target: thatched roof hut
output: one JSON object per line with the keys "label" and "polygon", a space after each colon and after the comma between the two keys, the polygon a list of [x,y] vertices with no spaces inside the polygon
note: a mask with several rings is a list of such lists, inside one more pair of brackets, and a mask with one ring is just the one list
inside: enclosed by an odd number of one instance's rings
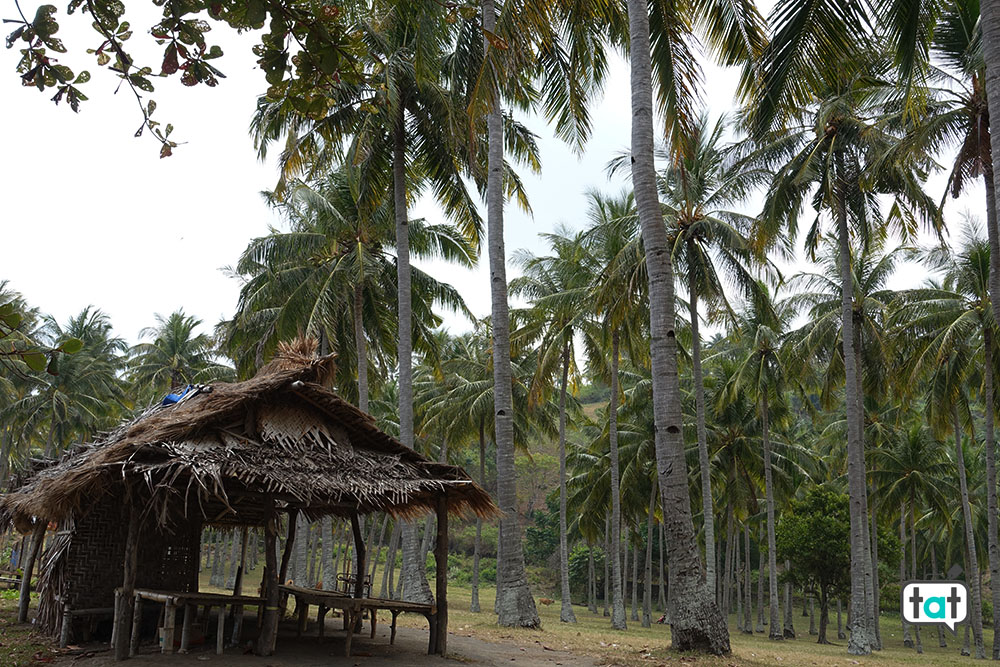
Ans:
{"label": "thatched roof hut", "polygon": [[243,382],[195,388],[175,404],[157,406],[95,442],[79,446],[17,490],[0,498],[0,517],[26,532],[36,518],[56,523],[82,511],[104,494],[113,493],[128,479],[141,482],[135,490],[152,501],[149,505],[163,523],[169,520],[166,507],[182,504],[184,516],[199,516],[209,523],[261,524],[264,520],[266,495],[288,507],[302,509],[310,519],[329,514],[345,516],[352,510],[410,516],[434,511],[437,495],[446,489],[450,512],[491,517],[497,510],[488,494],[460,468],[430,461],[377,428],[372,418],[322,385],[332,370],[333,358],[310,358],[288,346],[254,378]]}
{"label": "thatched roof hut", "polygon": [[[0,497],[0,521],[25,532],[55,521],[63,537],[58,554],[45,554],[42,584],[52,588],[41,596],[71,606],[110,606],[124,563],[128,590],[128,530],[138,531],[139,586],[196,590],[200,532],[204,524],[264,526],[279,512],[302,513],[310,519],[331,515],[350,517],[377,511],[410,518],[433,511],[492,517],[498,512],[490,497],[460,468],[430,461],[377,428],[373,419],[324,386],[333,369],[332,357],[313,358],[309,344],[283,346],[277,357],[249,381],[193,387],[177,403],[156,406],[93,443],[80,445],[39,472],[22,487]],[[50,632],[58,627],[58,609],[42,610]]]}

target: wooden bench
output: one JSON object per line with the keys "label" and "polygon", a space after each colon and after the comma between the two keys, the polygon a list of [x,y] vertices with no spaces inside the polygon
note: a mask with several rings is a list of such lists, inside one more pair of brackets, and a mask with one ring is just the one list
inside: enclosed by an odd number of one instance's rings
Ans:
{"label": "wooden bench", "polygon": [[388,599],[366,597],[356,598],[340,591],[309,589],[291,585],[283,585],[278,588],[285,598],[290,595],[295,598],[298,618],[298,631],[300,635],[305,631],[308,620],[308,609],[311,604],[318,607],[317,619],[319,638],[324,636],[324,619],[327,612],[331,609],[341,610],[344,615],[344,626],[346,633],[345,656],[350,656],[353,633],[365,612],[369,612],[371,631],[370,637],[374,639],[377,623],[377,610],[388,610],[391,614],[391,623],[390,644],[394,643],[396,632],[397,619],[400,613],[406,612],[422,614],[428,621],[430,632],[428,653],[433,654],[436,650],[437,611],[435,605]]}
{"label": "wooden bench", "polygon": [[208,619],[211,607],[218,607],[218,625],[216,641],[216,653],[221,655],[225,646],[224,630],[227,606],[232,605],[236,612],[235,616],[237,627],[234,632],[234,640],[238,642],[238,629],[244,606],[264,606],[264,598],[253,596],[211,593],[162,591],[146,589],[134,589],[135,601],[129,655],[135,656],[138,648],[141,622],[141,608],[143,600],[164,604],[162,653],[173,654],[177,609],[182,606],[185,610],[180,641],[180,653],[186,653],[189,647],[193,620],[199,606],[204,606],[206,624]]}
{"label": "wooden bench", "polygon": [[[114,612],[114,608],[103,608],[71,609],[68,603],[62,604],[62,621],[60,631],[60,639],[59,644],[60,648],[67,648],[72,632],[73,621],[77,618],[84,618],[92,620],[95,618],[104,617],[113,618]],[[85,633],[83,640],[87,642],[89,633],[89,628]]]}

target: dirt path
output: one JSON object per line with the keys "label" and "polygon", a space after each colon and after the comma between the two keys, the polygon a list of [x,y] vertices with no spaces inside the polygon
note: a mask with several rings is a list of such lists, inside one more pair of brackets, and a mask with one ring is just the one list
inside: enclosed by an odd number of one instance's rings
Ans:
{"label": "dirt path", "polygon": [[520,667],[591,666],[600,663],[591,658],[578,656],[565,651],[550,650],[540,643],[530,646],[491,643],[474,637],[448,633],[448,658],[426,655],[427,630],[399,627],[394,645],[389,645],[388,629],[378,632],[375,639],[356,635],[352,644],[352,657],[343,656],[343,639],[335,634],[321,644],[315,636],[298,638],[283,634],[279,638],[275,655],[267,658],[246,654],[235,648],[229,649],[220,657],[209,647],[196,647],[187,655],[162,655],[154,652],[154,647],[146,645],[140,655],[124,663],[116,663],[104,646],[96,647],[103,652],[90,655],[74,652],[61,656],[55,663],[64,667],[110,667],[124,664],[128,666],[189,667],[196,665],[214,665],[220,667],[332,667],[340,666],[367,667],[446,665],[466,664],[487,667],[516,665]]}

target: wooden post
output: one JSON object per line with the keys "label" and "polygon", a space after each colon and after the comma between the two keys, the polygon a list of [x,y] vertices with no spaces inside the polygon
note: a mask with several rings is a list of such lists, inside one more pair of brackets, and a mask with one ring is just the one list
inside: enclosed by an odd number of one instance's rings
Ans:
{"label": "wooden post", "polygon": [[225,604],[219,605],[216,644],[216,655],[222,655],[224,650],[224,634],[227,608]]}
{"label": "wooden post", "polygon": [[[141,631],[142,607],[142,597],[135,596],[134,608],[132,615],[131,631],[127,633],[127,627],[124,623],[117,636],[119,641],[123,641],[122,636],[129,637],[128,642],[128,656],[133,657],[137,655]],[[120,603],[123,607],[126,603],[126,598],[124,593],[122,593]]]}
{"label": "wooden post", "polygon": [[140,510],[134,504],[136,499],[128,498],[132,503],[129,514],[129,520],[124,559],[122,592],[117,614],[114,623],[120,629],[115,633],[116,643],[114,650],[115,660],[124,660],[129,656],[130,634],[127,630],[129,623],[129,616],[133,609],[133,599],[138,561],[138,551],[140,516]]}
{"label": "wooden post", "polygon": [[289,523],[286,541],[279,571],[279,584],[285,584],[291,555],[296,532],[296,523],[298,510],[294,509],[288,511],[288,519]]}
{"label": "wooden post", "polygon": [[174,648],[175,629],[176,619],[176,606],[172,600],[165,603],[164,613],[163,636],[163,645],[161,649],[161,654],[174,654]]}
{"label": "wooden post", "polygon": [[446,655],[447,647],[448,616],[447,595],[448,536],[448,508],[446,495],[444,493],[438,498],[437,509],[437,539],[435,547],[436,581],[436,604],[437,616],[436,629],[437,635],[436,652],[442,656]]}
{"label": "wooden post", "polygon": [[355,575],[356,581],[354,595],[355,599],[364,597],[364,576],[366,572],[366,550],[364,540],[361,529],[357,510],[352,510],[350,517],[355,544],[355,553],[358,566]]}
{"label": "wooden post", "polygon": [[[234,589],[234,596],[240,596],[242,592],[243,579],[247,564],[247,551],[249,536],[249,526],[243,526],[242,531],[242,538],[240,564],[237,571]],[[243,622],[244,610],[242,605],[233,605],[233,629],[231,641],[231,645],[239,645]]]}
{"label": "wooden post", "polygon": [[263,612],[255,653],[262,656],[267,656],[273,653],[275,644],[278,624],[279,586],[280,581],[276,553],[277,531],[277,517],[272,504],[264,530],[265,568],[263,575],[263,595],[264,599]]}
{"label": "wooden post", "polygon": [[20,589],[18,613],[18,623],[27,623],[30,598],[31,579],[35,563],[43,542],[47,524],[44,520],[38,519],[31,536],[26,558],[22,560],[23,566],[23,571]]}
{"label": "wooden post", "polygon": [[68,603],[62,606],[63,613],[59,644],[60,648],[66,648],[68,644],[72,623],[71,611]]}
{"label": "wooden post", "polygon": [[182,627],[180,649],[180,653],[184,654],[188,653],[190,643],[192,624],[194,617],[197,612],[197,605],[189,603],[184,606],[184,617]]}

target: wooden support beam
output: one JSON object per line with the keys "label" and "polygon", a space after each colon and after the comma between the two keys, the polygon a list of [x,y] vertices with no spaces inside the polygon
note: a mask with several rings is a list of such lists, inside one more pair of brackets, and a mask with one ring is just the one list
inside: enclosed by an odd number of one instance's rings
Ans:
{"label": "wooden support beam", "polygon": [[350,516],[355,545],[355,552],[357,563],[357,570],[355,574],[355,585],[354,598],[364,598],[364,578],[366,571],[366,549],[364,539],[360,525],[359,515],[357,511],[352,511]]}
{"label": "wooden support beam", "polygon": [[138,562],[138,553],[140,518],[140,509],[135,506],[135,500],[130,498],[131,503],[124,557],[123,578],[122,592],[114,624],[120,629],[115,633],[116,643],[114,650],[115,660],[123,660],[130,656],[130,634],[136,634],[132,639],[133,644],[138,641],[138,633],[133,626],[133,633],[128,632],[130,614],[133,610],[133,603],[138,609],[139,605],[133,600]]}
{"label": "wooden support beam", "polygon": [[288,512],[288,526],[287,537],[282,557],[279,573],[279,583],[283,584],[287,582],[287,572],[289,565],[296,532],[296,526],[298,510],[293,509]]}
{"label": "wooden support beam", "polygon": [[443,492],[437,502],[437,539],[435,547],[436,581],[436,600],[437,620],[435,629],[437,634],[436,643],[436,652],[442,656],[446,655],[447,647],[448,616],[447,595],[448,539],[448,514],[447,497]]}
{"label": "wooden support beam", "polygon": [[277,531],[277,516],[272,505],[265,528],[264,535],[265,565],[262,584],[265,601],[255,653],[262,656],[268,656],[273,653],[275,644],[279,618],[278,614],[279,606],[279,574],[276,553]]}
{"label": "wooden support beam", "polygon": [[24,564],[20,588],[18,612],[18,623],[27,623],[30,597],[31,580],[36,560],[41,550],[47,525],[44,520],[38,519],[32,532],[25,560],[20,561]]}

